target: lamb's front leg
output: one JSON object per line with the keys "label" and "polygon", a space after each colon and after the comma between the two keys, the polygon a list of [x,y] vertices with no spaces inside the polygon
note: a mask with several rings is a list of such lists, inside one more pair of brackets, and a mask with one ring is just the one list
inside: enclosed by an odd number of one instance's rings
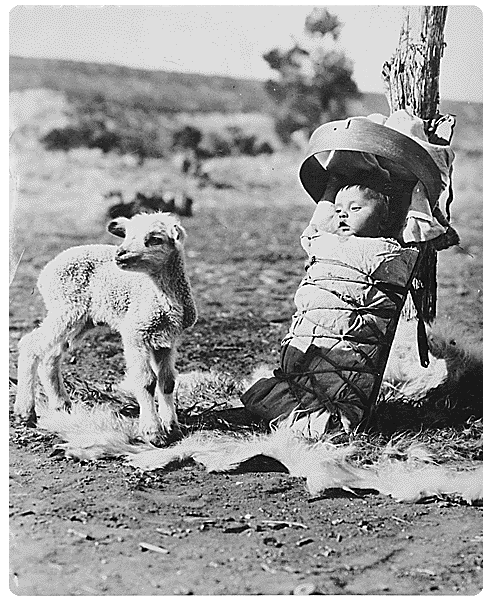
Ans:
{"label": "lamb's front leg", "polygon": [[154,396],[157,380],[150,363],[151,357],[149,349],[132,339],[124,339],[124,350],[127,367],[127,373],[125,377],[125,385],[127,390],[131,392],[138,402],[140,410],[139,423],[139,434],[145,440],[160,446],[165,438],[165,433],[162,427],[156,407]]}
{"label": "lamb's front leg", "polygon": [[175,433],[179,433],[179,428],[174,396],[174,391],[176,375],[175,370],[175,358],[176,352],[174,347],[170,348],[162,348],[152,351],[154,361],[152,365],[157,376],[157,384],[156,395],[158,402],[158,411],[161,422],[166,432],[170,433],[173,428]]}

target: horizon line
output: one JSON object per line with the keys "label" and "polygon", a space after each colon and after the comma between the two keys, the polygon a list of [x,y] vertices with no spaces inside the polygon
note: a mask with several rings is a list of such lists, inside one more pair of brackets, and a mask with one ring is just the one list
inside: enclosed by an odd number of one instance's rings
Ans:
{"label": "horizon line", "polygon": [[[83,64],[95,64],[115,67],[119,67],[137,71],[142,71],[150,73],[173,73],[187,75],[197,75],[205,77],[217,77],[236,80],[264,82],[269,80],[251,76],[235,75],[195,71],[181,70],[170,68],[169,69],[137,66],[114,62],[91,60],[85,60],[66,58],[43,57],[37,56],[30,56],[15,54],[9,54],[9,59],[13,58],[69,62]],[[483,96],[481,100],[474,99],[469,99],[444,96],[441,93],[441,101],[463,102],[466,103],[483,104]],[[384,96],[384,92],[374,89],[358,89],[363,94],[372,94]]]}

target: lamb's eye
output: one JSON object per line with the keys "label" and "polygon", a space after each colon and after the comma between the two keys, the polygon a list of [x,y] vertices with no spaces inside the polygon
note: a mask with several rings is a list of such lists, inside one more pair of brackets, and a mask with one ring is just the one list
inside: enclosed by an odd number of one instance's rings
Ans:
{"label": "lamb's eye", "polygon": [[354,205],[352,207],[351,205],[351,210],[354,211],[358,211],[362,208],[360,206]]}
{"label": "lamb's eye", "polygon": [[156,236],[150,235],[152,236],[149,236],[146,242],[146,246],[152,246],[161,245],[164,243],[164,239],[162,237]]}

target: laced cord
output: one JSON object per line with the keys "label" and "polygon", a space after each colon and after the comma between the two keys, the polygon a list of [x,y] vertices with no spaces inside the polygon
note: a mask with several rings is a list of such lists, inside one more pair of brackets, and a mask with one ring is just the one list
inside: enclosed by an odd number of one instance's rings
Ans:
{"label": "laced cord", "polygon": [[[289,332],[282,341],[281,356],[281,367],[274,372],[276,379],[287,383],[290,393],[296,400],[299,414],[307,414],[321,410],[330,412],[330,428],[342,424],[344,428],[357,426],[367,418],[377,397],[398,321],[419,262],[418,257],[409,275],[407,285],[403,286],[383,281],[355,266],[335,259],[312,257],[307,267],[307,272],[298,289],[296,298],[301,298],[293,318]],[[310,285],[314,289],[307,292],[308,306],[303,306],[302,297]],[[313,267],[323,264],[323,269],[312,273]],[[340,268],[348,271],[347,276],[339,275]]]}

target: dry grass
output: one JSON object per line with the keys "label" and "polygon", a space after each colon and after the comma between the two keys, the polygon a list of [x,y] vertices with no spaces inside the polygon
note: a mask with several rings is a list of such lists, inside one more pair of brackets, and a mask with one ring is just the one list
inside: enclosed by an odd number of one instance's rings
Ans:
{"label": "dry grass", "polygon": [[351,461],[358,466],[371,465],[378,461],[382,454],[389,455],[394,459],[407,460],[409,453],[409,449],[421,448],[428,456],[428,462],[454,468],[465,469],[473,467],[478,462],[483,461],[483,420],[471,420],[459,428],[453,427],[423,430],[419,432],[406,431],[397,433],[390,436],[374,433],[359,432],[352,435],[350,441],[355,445],[356,451],[351,457]]}

